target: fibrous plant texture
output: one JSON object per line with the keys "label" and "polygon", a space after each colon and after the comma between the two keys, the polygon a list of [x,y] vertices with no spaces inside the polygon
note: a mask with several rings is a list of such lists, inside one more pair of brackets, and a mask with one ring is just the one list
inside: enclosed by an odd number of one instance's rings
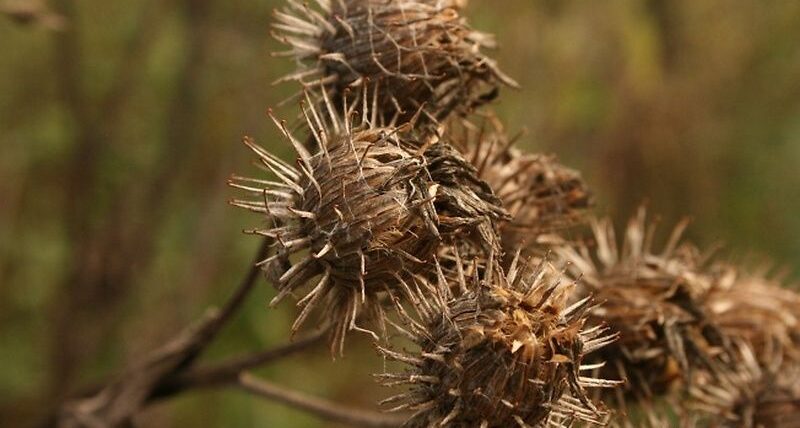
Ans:
{"label": "fibrous plant texture", "polygon": [[688,245],[678,246],[685,224],[679,225],[673,232],[666,246],[659,253],[653,250],[654,227],[647,227],[644,209],[627,226],[623,246],[619,249],[610,221],[593,221],[594,241],[593,251],[586,245],[556,247],[555,251],[563,261],[571,263],[573,276],[582,278],[583,289],[579,294],[593,294],[600,304],[590,312],[590,323],[603,323],[620,333],[620,340],[603,351],[602,356],[607,362],[606,376],[625,380],[624,394],[620,391],[619,406],[625,406],[626,397],[636,403],[648,403],[656,396],[669,393],[672,387],[689,382],[693,371],[707,368],[714,357],[725,348],[725,339],[703,311],[702,301],[710,285],[710,279],[702,274],[700,258],[696,249]]}
{"label": "fibrous plant texture", "polygon": [[695,410],[700,412],[698,419],[705,426],[724,428],[742,427],[746,428],[769,427],[800,427],[800,366],[793,362],[787,364],[783,359],[781,354],[773,354],[771,361],[760,360],[746,342],[736,340],[732,350],[727,356],[728,360],[720,362],[713,374],[706,372],[698,372],[689,392],[688,408],[684,412]]}
{"label": "fibrous plant texture", "polygon": [[706,425],[714,427],[800,427],[800,361],[798,357],[800,334],[797,317],[800,312],[800,296],[781,286],[779,282],[762,274],[747,274],[728,264],[719,264],[712,269],[716,278],[705,300],[706,313],[715,325],[733,345],[730,351],[720,355],[715,361],[714,370],[697,372],[690,388],[690,407],[700,411],[705,417]]}
{"label": "fibrous plant texture", "polygon": [[437,141],[424,151],[432,181],[436,182],[436,211],[442,213],[439,218],[446,230],[461,230],[466,232],[475,231],[473,236],[465,235],[466,241],[478,242],[485,255],[493,251],[500,251],[501,242],[497,234],[498,226],[510,218],[501,199],[496,196],[491,186],[480,178],[477,169],[467,161],[459,151],[449,144]]}
{"label": "fibrous plant texture", "polygon": [[[502,84],[514,85],[481,50],[493,44],[491,36],[472,30],[461,15],[464,2],[456,0],[318,0],[312,4],[292,0],[276,14],[275,37],[287,45],[299,68],[280,80],[300,82],[308,134],[297,140],[280,121],[274,120],[297,155],[296,165],[288,164],[246,139],[274,180],[235,178],[231,184],[251,193],[253,198],[233,203],[261,214],[265,225],[252,231],[273,241],[275,253],[260,263],[279,291],[273,302],[298,293],[301,310],[291,330],[296,331],[316,308],[331,327],[332,352],[341,355],[348,330],[371,332],[381,355],[406,365],[405,371],[377,375],[387,385],[404,385],[407,389],[385,401],[393,410],[411,411],[406,427],[558,427],[578,425],[666,426],[678,419],[684,426],[788,426],[798,413],[798,321],[799,297],[760,277],[742,275],[733,267],[711,263],[695,247],[680,242],[685,223],[678,225],[661,251],[654,250],[655,227],[648,225],[643,209],[629,224],[619,245],[610,221],[592,221],[593,242],[568,242],[564,230],[581,224],[593,198],[580,174],[548,156],[527,154],[516,147],[492,112],[472,111],[493,98]],[[408,351],[388,342],[387,324],[410,341]],[[611,397],[618,408],[611,412],[599,402]],[[379,335],[367,329],[368,320],[377,319]],[[471,119],[482,116],[485,125],[475,126]],[[568,266],[560,273],[552,265]],[[386,312],[392,305],[398,318]]]}
{"label": "fibrous plant texture", "polygon": [[[279,123],[286,139],[292,143],[299,158],[296,166],[288,165],[249,140],[245,141],[259,157],[261,164],[277,177],[276,181],[236,178],[233,185],[253,193],[252,200],[235,200],[234,204],[264,214],[266,227],[252,232],[275,239],[276,253],[262,263],[266,268],[277,272],[276,285],[279,291],[274,303],[303,287],[313,278],[318,277],[316,284],[298,303],[303,308],[292,329],[297,330],[312,310],[319,305],[329,313],[325,318],[333,323],[332,345],[341,353],[345,331],[356,327],[356,319],[362,307],[379,308],[371,302],[410,266],[423,266],[436,247],[438,238],[432,203],[426,192],[431,184],[424,170],[424,159],[407,150],[398,129],[364,125],[356,127],[349,119],[341,120],[331,114],[331,129],[321,121],[317,110],[310,110],[308,124],[311,133],[319,139],[319,152],[310,153]],[[304,252],[302,259],[290,265],[289,255]]]}
{"label": "fibrous plant texture", "polygon": [[527,250],[531,249],[537,238],[544,233],[560,231],[581,223],[585,220],[585,212],[592,204],[592,196],[580,173],[559,163],[554,156],[524,153],[514,146],[519,137],[508,137],[497,118],[490,114],[488,118],[489,125],[478,127],[464,120],[452,131],[466,157],[478,169],[478,176],[490,185],[511,216],[511,220],[501,224],[503,246],[507,254],[513,254],[520,248]]}
{"label": "fibrous plant texture", "polygon": [[[235,200],[233,204],[264,215],[266,226],[251,232],[275,240],[276,253],[261,263],[280,289],[272,304],[304,287],[316,277],[316,283],[297,304],[303,308],[293,327],[296,332],[315,307],[321,306],[327,313],[323,318],[333,324],[331,343],[336,353],[342,353],[345,331],[359,328],[355,321],[364,308],[381,312],[376,300],[379,294],[390,291],[410,272],[425,271],[443,236],[454,234],[473,239],[476,245],[489,251],[497,247],[495,220],[506,215],[489,187],[474,176],[474,171],[459,166],[464,162],[456,152],[436,142],[421,153],[416,149],[420,144],[406,126],[396,127],[371,126],[375,119],[367,114],[370,110],[364,97],[359,122],[350,120],[356,113],[352,105],[339,119],[329,101],[325,113],[313,108],[304,111],[311,136],[317,139],[317,152],[311,153],[278,120],[272,118],[298,155],[297,166],[289,165],[246,138],[245,143],[257,154],[262,166],[277,177],[276,181],[236,177],[231,184],[252,193],[253,199]],[[302,258],[292,264],[289,255],[302,254]]]}
{"label": "fibrous plant texture", "polygon": [[406,121],[421,110],[423,119],[435,122],[444,118],[454,111],[466,111],[486,102],[495,96],[498,84],[517,85],[514,81],[503,74],[491,59],[481,53],[482,48],[494,46],[492,37],[471,29],[460,14],[460,1],[447,0],[317,0],[315,6],[291,0],[285,9],[276,12],[275,37],[291,49],[283,54],[296,59],[299,69],[281,80],[296,80],[304,86],[325,85],[334,101],[340,100],[347,88],[367,85],[379,94],[380,118],[384,124]]}
{"label": "fibrous plant texture", "polygon": [[720,265],[715,267],[715,275],[719,278],[714,281],[706,300],[707,312],[714,322],[725,335],[745,342],[751,347],[757,359],[768,365],[778,353],[785,362],[800,362],[800,295],[786,288],[777,280],[762,274],[743,273],[731,265]]}
{"label": "fibrous plant texture", "polygon": [[581,373],[596,368],[582,364],[585,355],[614,341],[616,337],[602,327],[584,328],[585,315],[592,302],[589,297],[567,307],[567,302],[574,284],[559,283],[557,275],[546,262],[532,268],[520,266],[516,259],[505,275],[495,262],[487,261],[480,276],[476,265],[459,266],[455,275],[447,275],[439,268],[436,280],[416,279],[416,296],[410,297],[420,315],[418,322],[407,318],[406,327],[397,327],[419,347],[416,351],[405,352],[380,348],[385,357],[407,363],[408,367],[404,372],[378,375],[387,385],[410,384],[409,390],[386,400],[395,410],[410,409],[416,412],[405,425],[409,427],[450,426],[457,427],[561,426],[575,420],[596,424],[605,424],[607,414],[587,397],[585,387],[615,387],[615,382],[598,379]]}

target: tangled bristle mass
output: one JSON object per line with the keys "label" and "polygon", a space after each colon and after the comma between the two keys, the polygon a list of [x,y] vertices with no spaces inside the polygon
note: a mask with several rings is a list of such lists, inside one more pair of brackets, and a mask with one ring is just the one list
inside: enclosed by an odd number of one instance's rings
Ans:
{"label": "tangled bristle mass", "polygon": [[588,398],[585,388],[617,386],[615,382],[594,378],[583,373],[596,367],[581,364],[585,355],[612,342],[617,338],[602,327],[584,328],[584,316],[591,303],[589,298],[568,307],[566,303],[573,285],[560,283],[545,262],[532,269],[515,262],[507,275],[494,263],[489,263],[480,280],[473,266],[471,274],[460,269],[453,282],[440,270],[437,279],[417,286],[417,295],[411,297],[420,313],[420,322],[409,321],[403,331],[420,348],[415,353],[380,348],[385,357],[407,363],[409,367],[405,372],[379,375],[388,384],[408,383],[412,385],[409,391],[385,400],[385,404],[394,406],[394,410],[410,409],[416,412],[405,425],[411,427],[446,426],[561,426],[571,419],[601,425],[606,423],[607,413]]}
{"label": "tangled bristle mass", "polygon": [[[364,330],[355,323],[361,312],[368,311],[367,318],[382,320],[379,296],[395,291],[397,282],[415,272],[429,270],[431,260],[444,239],[460,236],[485,253],[498,250],[497,222],[508,216],[489,186],[477,178],[474,171],[456,150],[442,143],[433,143],[421,151],[419,137],[406,126],[373,126],[369,118],[370,108],[367,98],[362,98],[360,117],[353,104],[339,117],[329,102],[324,111],[318,111],[311,102],[304,109],[308,131],[316,140],[314,154],[288,131],[286,124],[271,117],[296,152],[298,164],[291,166],[248,139],[244,141],[257,155],[263,168],[276,177],[276,181],[236,177],[231,184],[252,194],[252,199],[234,200],[233,204],[263,215],[267,226],[250,232],[275,240],[276,253],[261,262],[279,290],[273,305],[304,287],[313,279],[317,281],[298,303],[302,310],[292,328],[296,332],[317,305],[326,309],[323,319],[333,324],[331,344],[335,354],[342,354],[345,334],[350,330]],[[290,255],[303,255],[293,263]]]}
{"label": "tangled bristle mass", "polygon": [[[320,278],[298,304],[303,308],[292,329],[296,331],[315,307],[322,305],[329,314],[325,318],[333,324],[332,346],[341,354],[345,332],[356,327],[356,319],[363,308],[380,309],[371,303],[398,277],[424,266],[440,241],[432,201],[427,190],[432,184],[425,169],[425,159],[407,150],[398,129],[342,122],[329,129],[322,121],[308,120],[309,131],[319,139],[319,150],[312,154],[276,120],[286,139],[292,143],[298,156],[297,167],[286,164],[249,140],[247,144],[259,157],[262,165],[279,180],[275,181],[239,178],[233,184],[252,193],[252,200],[235,200],[234,204],[263,214],[268,228],[252,230],[255,234],[274,239],[276,253],[261,263],[274,275],[279,292],[273,304],[306,285],[313,278]],[[303,253],[301,260],[290,263],[289,256]],[[320,113],[312,110],[308,117],[318,118]]]}
{"label": "tangled bristle mass", "polygon": [[591,192],[578,171],[569,168],[559,163],[554,156],[524,153],[514,145],[518,137],[508,137],[497,119],[490,114],[491,129],[487,130],[485,125],[477,127],[473,124],[458,126],[455,138],[466,153],[465,157],[477,168],[479,177],[488,183],[511,216],[500,228],[504,248],[507,254],[514,254],[518,249],[531,250],[535,245],[538,237],[546,233],[561,232],[584,221],[586,210],[591,207],[593,200]]}
{"label": "tangled bristle mass", "polygon": [[603,323],[620,333],[620,340],[605,350],[601,358],[607,359],[606,376],[625,381],[626,395],[636,403],[649,403],[656,397],[665,395],[675,386],[687,381],[693,371],[707,368],[714,356],[725,346],[724,339],[702,310],[702,298],[709,286],[708,280],[698,272],[699,262],[694,248],[679,245],[684,225],[678,225],[665,247],[659,253],[653,250],[654,227],[648,227],[643,209],[628,225],[620,251],[610,221],[593,221],[595,251],[584,245],[558,247],[554,250],[563,261],[571,264],[573,276],[582,278],[583,289],[580,294],[593,294],[600,304],[590,313],[590,323]]}

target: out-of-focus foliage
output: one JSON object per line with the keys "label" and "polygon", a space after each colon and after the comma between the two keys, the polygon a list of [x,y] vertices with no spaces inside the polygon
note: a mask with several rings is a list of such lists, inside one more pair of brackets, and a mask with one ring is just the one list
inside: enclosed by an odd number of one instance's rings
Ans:
{"label": "out-of-focus foliage", "polygon": [[[267,35],[274,1],[150,0],[61,0],[48,3],[67,22],[58,30],[0,16],[0,421],[7,426],[29,426],[41,420],[58,397],[105,378],[131,358],[163,341],[231,291],[249,262],[256,243],[238,233],[253,220],[225,203],[233,194],[224,184],[231,171],[245,171],[250,156],[238,140],[246,133],[273,152],[290,154],[263,112],[289,96],[293,88],[269,84],[293,66],[268,54],[280,48]],[[554,0],[472,0],[468,13],[475,28],[496,33],[501,49],[494,53],[502,67],[524,87],[520,91],[506,90],[496,107],[512,133],[523,126],[530,131],[523,144],[531,150],[557,154],[564,163],[580,169],[596,193],[600,209],[623,221],[643,199],[671,225],[685,214],[696,219],[690,231],[700,243],[724,241],[739,255],[757,254],[791,267],[800,264],[800,61],[800,3],[756,1]],[[325,348],[266,367],[263,374],[274,381],[347,403],[371,406],[382,393],[368,375],[382,364],[365,340],[356,339],[344,358],[331,364]],[[144,426],[322,426],[310,417],[232,391],[215,389],[152,406],[141,418]],[[211,359],[286,341],[293,311],[289,306],[269,311],[265,304],[275,293],[265,282],[207,357]],[[296,110],[291,106],[276,113],[286,117]]]}

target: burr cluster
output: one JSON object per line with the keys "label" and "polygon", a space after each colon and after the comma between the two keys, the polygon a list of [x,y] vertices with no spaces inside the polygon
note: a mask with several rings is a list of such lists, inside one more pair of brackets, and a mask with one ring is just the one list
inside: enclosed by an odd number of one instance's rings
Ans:
{"label": "burr cluster", "polygon": [[291,0],[275,14],[274,36],[286,46],[298,69],[279,80],[297,83],[302,115],[293,131],[269,113],[296,159],[290,164],[246,138],[265,174],[260,178],[233,177],[230,184],[249,196],[231,202],[258,214],[262,222],[247,232],[270,239],[274,250],[260,265],[278,292],[272,304],[296,295],[298,310],[293,333],[312,315],[329,328],[332,355],[342,355],[351,332],[367,333],[384,359],[401,362],[405,369],[375,374],[382,384],[399,390],[382,405],[407,417],[407,427],[471,427],[662,426],[677,423],[700,426],[791,426],[799,417],[800,296],[767,276],[752,274],[709,256],[680,238],[686,224],[680,223],[663,246],[654,245],[656,234],[641,210],[618,241],[610,221],[591,218],[592,195],[579,172],[562,165],[552,155],[524,153],[487,106],[503,87],[516,86],[485,53],[495,45],[491,36],[472,29],[464,16],[464,0]]}

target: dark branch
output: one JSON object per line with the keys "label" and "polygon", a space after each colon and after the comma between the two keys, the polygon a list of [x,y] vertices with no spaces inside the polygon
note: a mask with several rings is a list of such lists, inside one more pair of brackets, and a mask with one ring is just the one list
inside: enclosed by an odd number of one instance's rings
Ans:
{"label": "dark branch", "polygon": [[[261,245],[243,280],[221,310],[209,310],[202,319],[183,331],[179,335],[162,346],[151,352],[125,371],[119,378],[105,386],[93,396],[66,403],[62,408],[58,425],[67,427],[88,425],[100,423],[104,426],[114,427],[127,425],[130,419],[154,394],[168,379],[175,378],[187,370],[196,359],[208,346],[240,307],[256,283],[260,269],[255,263],[265,257],[269,250],[271,241],[267,239]],[[259,358],[243,359],[237,363],[251,363],[256,360],[267,361],[269,356],[263,355]],[[285,355],[290,351],[284,350],[270,356]],[[212,375],[221,375],[219,371],[212,371]]]}
{"label": "dark branch", "polygon": [[201,367],[193,368],[167,379],[155,390],[150,398],[154,400],[166,398],[182,392],[189,389],[204,388],[233,383],[237,383],[239,375],[244,371],[250,370],[270,362],[304,350],[321,342],[327,332],[325,329],[294,342],[279,347],[248,355],[231,358],[230,360]]}
{"label": "dark branch", "polygon": [[317,416],[325,420],[336,422],[349,426],[380,428],[398,427],[402,425],[404,418],[392,415],[357,409],[348,408],[341,405],[295,391],[285,389],[281,387],[259,379],[247,373],[243,373],[239,378],[240,387],[253,394],[294,408]]}

